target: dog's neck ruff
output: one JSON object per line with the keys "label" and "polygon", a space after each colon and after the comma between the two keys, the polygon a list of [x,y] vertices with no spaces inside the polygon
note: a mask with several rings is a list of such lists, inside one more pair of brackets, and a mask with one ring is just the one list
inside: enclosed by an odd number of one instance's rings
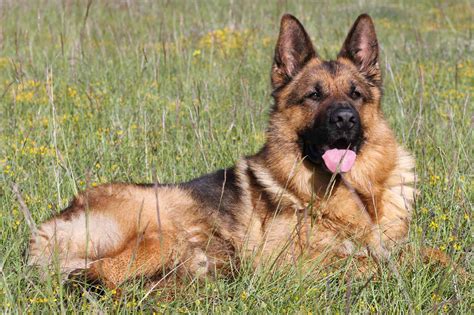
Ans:
{"label": "dog's neck ruff", "polygon": [[295,210],[305,209],[305,204],[300,199],[287,188],[287,186],[290,180],[290,176],[287,182],[284,187],[280,182],[276,180],[268,169],[268,168],[262,165],[256,161],[248,160],[247,164],[249,169],[253,174],[258,182],[263,188],[272,198],[277,204],[279,209],[281,209],[282,205],[286,205],[290,204]]}

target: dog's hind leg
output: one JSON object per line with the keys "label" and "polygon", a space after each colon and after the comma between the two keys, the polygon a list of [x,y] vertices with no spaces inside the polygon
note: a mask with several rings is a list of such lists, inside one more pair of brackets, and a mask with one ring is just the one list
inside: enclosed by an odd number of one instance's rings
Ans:
{"label": "dog's hind leg", "polygon": [[111,257],[103,258],[91,264],[87,272],[88,277],[102,281],[108,288],[114,288],[129,279],[140,277],[150,277],[170,269],[172,267],[173,255],[178,249],[173,243],[173,239],[169,238],[165,233],[162,238],[157,235],[138,237],[132,241],[119,253]]}

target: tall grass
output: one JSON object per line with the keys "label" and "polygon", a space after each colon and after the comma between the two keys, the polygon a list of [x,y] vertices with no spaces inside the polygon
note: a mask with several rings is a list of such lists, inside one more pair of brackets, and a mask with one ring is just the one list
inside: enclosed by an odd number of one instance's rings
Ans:
{"label": "tall grass", "polygon": [[1,166],[0,215],[0,307],[3,312],[150,312],[165,313],[186,312],[316,313],[323,312],[398,313],[410,310],[417,312],[472,312],[472,284],[448,268],[422,263],[418,260],[399,266],[400,278],[387,271],[370,278],[347,281],[346,270],[322,270],[316,266],[312,274],[297,268],[255,271],[245,267],[232,278],[203,282],[151,292],[145,282],[139,280],[124,284],[121,297],[114,291],[98,289],[76,281],[64,282],[54,273],[41,280],[36,270],[25,265],[24,253],[28,244],[29,230],[12,187],[13,182],[21,189],[21,195],[37,224],[61,210],[76,191],[108,181],[151,182],[155,171],[160,182],[180,182],[231,164],[240,156],[256,152],[263,142],[268,110],[271,104],[269,74],[280,17],[284,12],[291,12],[303,21],[323,58],[335,57],[352,22],[360,13],[367,12],[374,18],[381,47],[385,86],[383,108],[399,139],[416,155],[420,189],[409,237],[414,246],[431,246],[443,250],[470,272],[472,268],[473,148],[473,109],[471,96],[474,80],[472,4],[468,1],[284,1],[93,1],[9,1],[1,2],[0,49]]}

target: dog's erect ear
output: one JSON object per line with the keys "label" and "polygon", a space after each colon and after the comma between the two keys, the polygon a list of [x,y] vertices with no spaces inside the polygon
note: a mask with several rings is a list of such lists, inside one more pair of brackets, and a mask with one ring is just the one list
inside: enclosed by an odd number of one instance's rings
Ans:
{"label": "dog's erect ear", "polygon": [[340,51],[337,58],[342,57],[351,60],[368,79],[378,86],[380,86],[382,81],[379,63],[379,48],[374,25],[370,16],[366,14],[363,14],[359,16],[350,30]]}
{"label": "dog's erect ear", "polygon": [[281,20],[281,23],[279,37],[276,46],[274,59],[271,76],[272,84],[273,88],[276,89],[288,83],[303,67],[311,58],[316,57],[316,53],[310,38],[301,24],[295,17],[289,14],[284,14]]}

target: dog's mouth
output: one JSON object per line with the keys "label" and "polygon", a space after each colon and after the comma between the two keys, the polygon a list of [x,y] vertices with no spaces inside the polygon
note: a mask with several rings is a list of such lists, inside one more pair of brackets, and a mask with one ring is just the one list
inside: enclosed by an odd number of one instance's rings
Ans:
{"label": "dog's mouth", "polygon": [[326,169],[332,173],[344,173],[350,171],[354,165],[360,148],[361,143],[353,143],[344,138],[340,138],[330,144],[325,144],[323,145],[305,142],[304,145],[304,153],[310,161],[316,164],[322,164]]}

